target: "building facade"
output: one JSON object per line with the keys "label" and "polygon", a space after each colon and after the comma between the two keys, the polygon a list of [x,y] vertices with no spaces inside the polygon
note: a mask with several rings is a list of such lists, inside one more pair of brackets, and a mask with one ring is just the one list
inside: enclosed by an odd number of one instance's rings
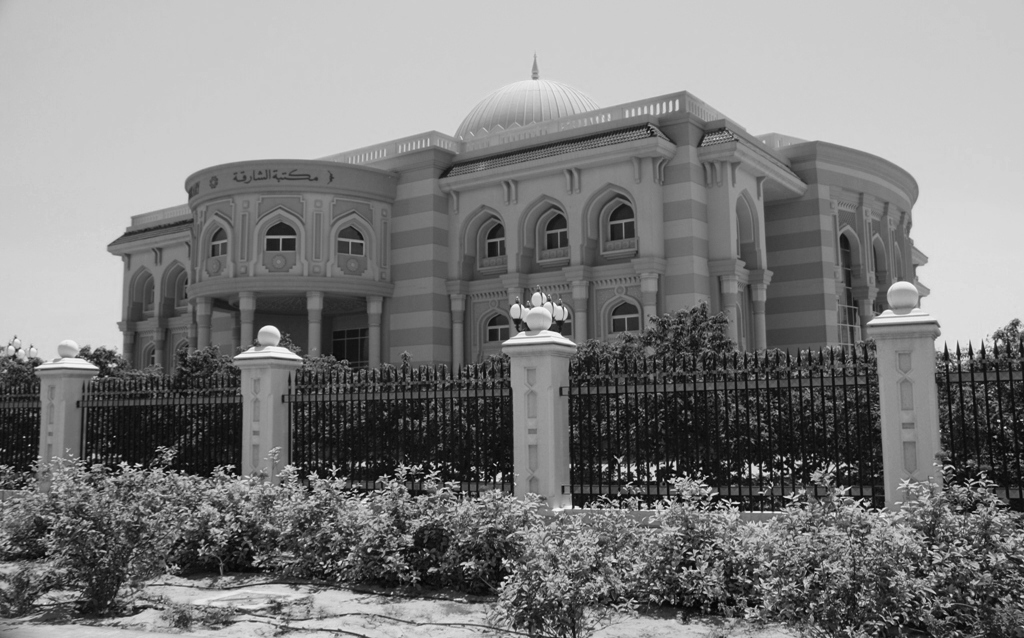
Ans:
{"label": "building facade", "polygon": [[227,353],[250,343],[261,325],[275,324],[310,355],[332,354],[363,366],[395,361],[407,350],[417,363],[467,364],[497,352],[510,335],[509,304],[538,286],[564,302],[571,314],[563,332],[577,341],[639,329],[652,316],[706,302],[729,317],[731,335],[742,349],[814,347],[858,341],[867,322],[886,308],[885,292],[894,281],[910,280],[926,295],[915,271],[927,261],[910,237],[917,184],[909,173],[888,161],[859,150],[776,134],[756,136],[691,94],[681,92],[604,108],[573,87],[539,78],[535,62],[532,78],[503,87],[477,104],[453,136],[434,131],[314,160],[252,160],[204,168],[186,178],[187,204],[139,215],[107,249],[124,260],[122,348],[135,365],[172,366],[176,348],[216,345]]}

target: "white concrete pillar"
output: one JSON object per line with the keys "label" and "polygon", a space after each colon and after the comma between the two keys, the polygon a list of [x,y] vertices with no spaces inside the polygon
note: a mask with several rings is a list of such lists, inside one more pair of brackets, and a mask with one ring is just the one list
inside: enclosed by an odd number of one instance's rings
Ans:
{"label": "white concrete pillar", "polygon": [[381,350],[381,325],[383,296],[369,296],[367,299],[368,327],[368,363],[370,368],[375,368],[380,366],[382,361]]}
{"label": "white concrete pillar", "polygon": [[658,317],[657,306],[658,284],[658,273],[640,273],[641,300],[643,309],[643,320],[642,327],[646,327],[649,320],[654,317]]}
{"label": "white concrete pillar", "polygon": [[161,370],[165,370],[165,350],[166,346],[165,331],[163,328],[157,328],[154,333],[154,365]]}
{"label": "white concrete pillar", "polygon": [[452,322],[452,348],[453,358],[452,363],[453,369],[460,369],[464,364],[464,348],[465,294],[451,293],[450,299]]}
{"label": "white concrete pillar", "polygon": [[755,270],[750,272],[751,299],[752,305],[751,311],[753,323],[754,345],[754,350],[763,350],[767,348],[766,329],[766,316],[765,312],[767,293],[767,289],[773,274],[771,270]]}
{"label": "white concrete pillar", "polygon": [[[100,369],[84,359],[78,358],[79,348],[74,341],[63,341],[58,347],[59,358],[36,367],[35,373],[40,379],[40,398],[41,402],[39,456],[44,465],[59,457],[74,459],[80,459],[83,441],[83,423],[82,412],[78,405],[83,396],[84,383],[98,375]],[[44,474],[40,479],[42,489],[48,488],[48,477]]]}
{"label": "white concrete pillar", "polygon": [[[521,499],[528,493],[540,494],[551,508],[571,507],[571,494],[563,494],[563,487],[569,485],[570,467],[568,398],[561,395],[558,389],[569,384],[569,360],[576,350],[576,344],[559,334],[546,329],[551,325],[550,313],[540,308],[532,308],[526,318],[529,330],[516,335],[503,344],[503,351],[510,357],[513,412],[514,465],[516,474],[515,495]],[[535,320],[539,315],[546,315],[546,320]]]}
{"label": "white concrete pillar", "polygon": [[239,293],[240,335],[240,346],[243,348],[248,348],[252,345],[254,337],[254,325],[256,302],[256,293],[251,291],[244,291]]}
{"label": "white concrete pillar", "polygon": [[723,275],[719,277],[720,283],[720,297],[721,311],[724,312],[728,320],[728,337],[735,343],[739,344],[738,308],[739,300],[739,281],[737,275]]}
{"label": "white concrete pillar", "polygon": [[[283,402],[282,397],[288,390],[288,378],[291,373],[302,365],[301,357],[278,345],[280,341],[280,332],[272,326],[265,326],[258,334],[259,344],[234,357],[234,363],[241,371],[241,389],[243,402],[242,453],[242,474],[265,473],[271,481],[277,482],[279,471],[290,462],[289,436],[289,404]],[[273,449],[278,449],[277,462],[272,464],[267,457]]]}
{"label": "white concrete pillar", "polygon": [[915,286],[907,282],[899,282],[890,287],[887,297],[890,308],[868,323],[868,337],[874,339],[877,347],[877,357],[886,506],[891,509],[907,498],[898,489],[902,480],[929,481],[941,485],[941,471],[934,465],[941,448],[937,391],[935,376],[935,339],[941,334],[937,320],[918,308],[919,295]]}
{"label": "white concrete pillar", "polygon": [[571,317],[573,330],[573,338],[575,342],[582,343],[588,339],[588,315],[589,293],[589,281],[585,280],[572,281],[572,293],[574,308],[574,316]]}
{"label": "white concrete pillar", "polygon": [[211,344],[212,300],[210,297],[199,297],[196,301],[197,349],[208,348]]}
{"label": "white concrete pillar", "polygon": [[319,291],[307,291],[307,324],[308,355],[311,357],[319,357],[321,353],[322,329],[322,314],[324,302],[324,293]]}

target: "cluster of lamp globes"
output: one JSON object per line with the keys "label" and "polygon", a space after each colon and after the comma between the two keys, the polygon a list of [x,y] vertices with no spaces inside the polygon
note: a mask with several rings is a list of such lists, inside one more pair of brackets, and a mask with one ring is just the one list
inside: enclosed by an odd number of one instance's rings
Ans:
{"label": "cluster of lamp globes", "polygon": [[27,350],[22,347],[22,341],[15,335],[13,339],[9,341],[8,345],[0,351],[3,356],[17,359],[19,361],[24,362],[31,358],[35,358],[39,355],[37,349],[31,344]]}
{"label": "cluster of lamp globes", "polygon": [[517,297],[509,312],[517,331],[523,331],[522,324],[525,323],[530,331],[549,330],[553,321],[556,326],[559,333],[565,321],[569,320],[569,309],[563,305],[560,297],[556,303],[551,297],[540,290],[539,285],[525,305]]}

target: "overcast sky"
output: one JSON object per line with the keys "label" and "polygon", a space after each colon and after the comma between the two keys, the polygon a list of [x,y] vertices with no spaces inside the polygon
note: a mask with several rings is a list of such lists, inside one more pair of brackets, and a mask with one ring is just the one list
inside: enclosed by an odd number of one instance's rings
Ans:
{"label": "overcast sky", "polygon": [[977,342],[1016,316],[1024,319],[1024,294],[1019,257],[1024,235],[1020,188],[1024,178],[1024,1],[964,2],[561,2],[113,1],[0,0],[0,343],[16,334],[51,359],[60,340],[120,347],[121,261],[105,250],[136,214],[186,203],[184,180],[193,171],[219,163],[260,158],[315,158],[430,130],[452,134],[472,107],[492,90],[527,77],[536,51],[542,77],[576,86],[603,107],[686,89],[756,134],[774,132],[850,146],[891,160],[914,175],[920,187],[911,237],[931,261],[919,274],[932,293],[922,305],[940,321],[944,339]]}

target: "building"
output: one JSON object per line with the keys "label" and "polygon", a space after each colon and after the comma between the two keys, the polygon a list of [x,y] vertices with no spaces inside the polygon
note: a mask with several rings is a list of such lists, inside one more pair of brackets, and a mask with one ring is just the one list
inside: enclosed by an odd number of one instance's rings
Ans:
{"label": "building", "polygon": [[917,268],[928,261],[909,238],[918,186],[909,173],[885,159],[854,149],[777,134],[756,136],[686,91],[604,108],[573,87],[540,78],[535,59],[532,78],[497,89],[471,110],[453,136],[434,131],[314,160],[251,160],[204,168],[186,178],[187,204],[134,216],[128,229],[107,248],[124,260],[122,329],[125,353],[137,365],[170,366],[177,347],[217,345],[226,353],[251,342],[260,325],[275,324],[310,355],[330,354],[366,365],[395,361],[407,350],[416,362],[467,363],[497,351],[510,334],[508,304],[537,285],[562,300],[572,313],[564,332],[579,341],[639,329],[650,316],[706,302],[730,317],[732,335],[742,349],[811,347],[857,341],[867,321],[886,307],[885,292],[894,280],[917,281]]}

